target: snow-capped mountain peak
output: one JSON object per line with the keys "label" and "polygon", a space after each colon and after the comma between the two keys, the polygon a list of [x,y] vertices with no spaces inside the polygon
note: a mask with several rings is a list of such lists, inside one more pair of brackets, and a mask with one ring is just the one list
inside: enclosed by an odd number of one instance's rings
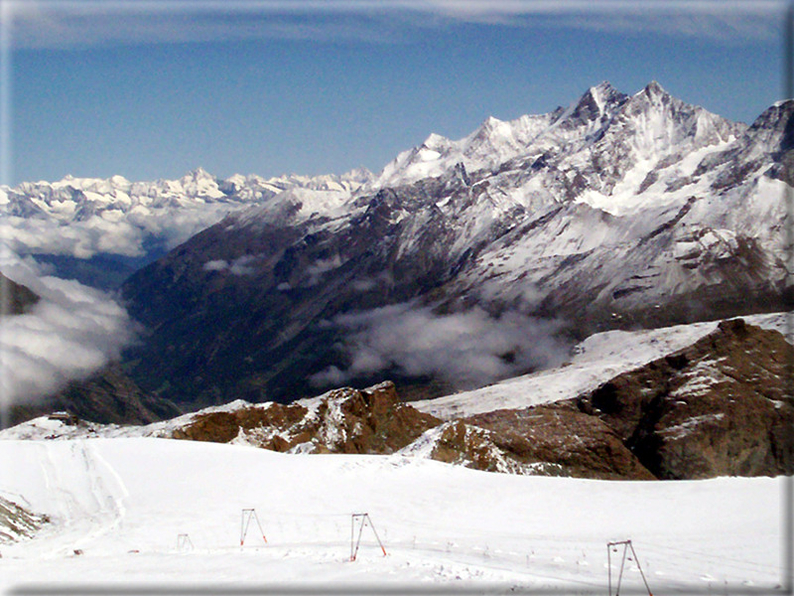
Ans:
{"label": "snow-capped mountain peak", "polygon": [[600,122],[604,117],[608,118],[614,113],[615,109],[627,99],[626,95],[615,90],[607,80],[598,85],[590,88],[562,114],[558,122],[566,122],[570,125],[579,125],[589,122]]}
{"label": "snow-capped mountain peak", "polygon": [[617,99],[621,99],[626,96],[613,87],[609,81],[602,81],[601,83],[588,89],[588,93],[599,108],[599,111],[603,112],[606,106]]}
{"label": "snow-capped mountain peak", "polygon": [[667,91],[655,80],[652,80],[640,91],[636,95],[644,94],[649,97],[659,97],[663,96],[668,95]]}
{"label": "snow-capped mountain peak", "polygon": [[[411,184],[423,178],[437,177],[460,162],[468,172],[497,169],[506,162],[541,156],[567,155],[572,163],[586,158],[579,152],[593,150],[606,156],[614,150],[620,160],[656,162],[664,158],[672,151],[684,150],[690,152],[697,148],[726,142],[743,131],[744,125],[730,122],[699,107],[688,104],[668,94],[657,81],[652,81],[632,96],[617,91],[607,80],[586,90],[582,96],[566,108],[544,114],[523,116],[506,122],[490,115],[472,134],[456,141],[432,133],[422,144],[401,153],[383,169],[373,186],[380,188]],[[633,150],[627,151],[628,144],[633,145]]]}
{"label": "snow-capped mountain peak", "polygon": [[177,179],[133,182],[120,175],[107,178],[79,178],[69,175],[58,181],[24,182],[16,187],[0,186],[0,202],[4,207],[4,217],[0,225],[0,231],[11,249],[18,254],[40,254],[63,255],[84,259],[103,253],[139,258],[146,255],[147,246],[171,247],[220,220],[231,211],[250,205],[263,204],[286,191],[301,194],[304,202],[321,205],[332,195],[333,202],[338,202],[339,195],[347,197],[373,179],[372,173],[362,167],[343,175],[308,176],[288,175],[266,179],[255,175],[234,175],[225,180],[219,179],[200,167]]}

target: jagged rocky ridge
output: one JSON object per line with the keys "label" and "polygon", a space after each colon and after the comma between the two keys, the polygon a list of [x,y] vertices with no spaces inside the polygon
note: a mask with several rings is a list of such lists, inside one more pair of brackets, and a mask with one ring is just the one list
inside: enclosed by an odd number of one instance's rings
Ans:
{"label": "jagged rocky ridge", "polygon": [[291,404],[233,402],[144,427],[104,427],[79,421],[42,423],[35,421],[9,431],[19,438],[37,436],[36,425],[42,425],[49,438],[87,436],[150,436],[189,440],[239,443],[287,453],[391,454],[395,456],[424,457],[490,472],[633,480],[710,478],[720,476],[774,476],[792,473],[794,440],[789,431],[794,420],[794,406],[783,385],[784,371],[794,358],[794,350],[777,331],[761,329],[738,319],[721,322],[715,330],[690,345],[616,377],[575,398],[520,409],[499,410],[443,421],[401,401],[393,383],[385,382],[365,390],[343,388]]}
{"label": "jagged rocky ridge", "polygon": [[794,403],[788,390],[794,353],[781,334],[751,326],[738,319],[721,323],[718,329],[689,347],[632,372],[618,376],[592,393],[577,400],[579,410],[595,416],[613,429],[647,469],[660,478],[700,478],[728,475],[746,476],[792,474],[794,438],[790,431],[794,422]]}
{"label": "jagged rocky ridge", "polygon": [[[357,368],[342,315],[361,313],[377,316],[386,305],[430,307],[437,316],[483,308],[497,323],[505,313],[558,321],[558,335],[578,339],[607,328],[650,327],[782,309],[785,272],[781,235],[784,217],[783,180],[790,180],[792,100],[771,106],[750,126],[734,123],[668,95],[656,82],[629,97],[605,83],[591,89],[569,107],[504,123],[491,118],[467,138],[453,142],[433,134],[420,146],[398,156],[378,177],[341,200],[323,203],[285,192],[261,205],[234,213],[131,277],[122,288],[131,312],[151,330],[144,344],[128,356],[134,378],[146,388],[191,408],[235,399],[287,401],[315,393],[324,378],[330,386],[343,380],[362,386],[390,376],[402,387],[433,387],[425,396],[452,389],[439,375],[415,374],[397,361],[375,370]],[[509,346],[501,354],[515,375],[544,362],[520,346]]]}
{"label": "jagged rocky ridge", "polygon": [[192,417],[190,423],[173,431],[172,438],[224,442],[241,442],[280,452],[323,453],[375,453],[384,454],[393,453],[416,439],[425,431],[441,423],[437,418],[417,411],[409,405],[400,402],[393,383],[388,382],[363,390],[345,388],[332,391],[307,403],[248,405],[230,410],[199,413]]}
{"label": "jagged rocky ridge", "polygon": [[738,319],[722,322],[716,330],[690,346],[609,381],[591,393],[574,399],[520,410],[500,410],[443,423],[400,402],[391,382],[362,391],[347,389],[333,391],[307,404],[252,406],[226,411],[194,415],[190,423],[173,432],[172,437],[198,440],[239,441],[279,451],[388,454],[396,452],[427,457],[489,471],[612,479],[693,479],[731,475],[738,476],[779,475],[793,472],[794,441],[789,431],[794,420],[794,406],[783,385],[784,371],[794,357],[794,350],[778,332],[759,329]]}

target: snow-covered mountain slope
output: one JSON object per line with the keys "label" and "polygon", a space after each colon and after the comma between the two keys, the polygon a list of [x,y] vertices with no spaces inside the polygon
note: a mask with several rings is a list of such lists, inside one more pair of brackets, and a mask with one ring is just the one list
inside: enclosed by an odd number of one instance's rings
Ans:
{"label": "snow-covered mountain slope", "polygon": [[[690,345],[715,330],[720,321],[709,321],[700,323],[648,330],[630,331],[617,330],[595,334],[575,346],[572,358],[562,366],[505,380],[476,390],[457,393],[434,399],[412,403],[416,409],[444,419],[460,418],[502,409],[519,409],[574,398],[596,389],[600,385],[620,374],[639,367]],[[743,317],[747,323],[786,334],[786,314],[778,313]]]}
{"label": "snow-covered mountain slope", "polygon": [[[660,483],[589,481],[490,474],[402,456],[320,456],[286,455],[240,446],[151,439],[95,439],[60,441],[0,441],[0,489],[52,520],[31,539],[2,546],[1,589],[142,590],[272,589],[299,590],[423,590],[469,588],[489,593],[545,591],[603,593],[608,589],[607,541],[631,539],[652,593],[771,590],[781,581],[781,479],[762,478]],[[351,517],[355,513],[368,513],[371,524],[365,527],[355,562],[351,562]],[[627,560],[622,578],[622,591],[640,593],[645,587],[635,563]],[[252,507],[257,512],[240,547],[242,512]],[[611,553],[613,590],[619,574],[622,551]],[[384,558],[372,527],[387,551]]]}
{"label": "snow-covered mountain slope", "polygon": [[750,126],[731,122],[669,95],[655,82],[629,97],[605,84],[592,88],[567,108],[506,123],[490,120],[463,140],[449,141],[436,136],[398,157],[373,181],[335,204],[317,208],[295,196],[236,212],[129,279],[123,290],[134,316],[154,331],[136,358],[136,380],[177,400],[205,405],[235,398],[288,401],[354,380],[363,386],[391,377],[401,384],[438,382],[435,394],[477,386],[558,363],[571,336],[577,341],[600,330],[658,327],[783,309],[784,254],[781,238],[785,213],[786,164],[791,155],[790,125],[794,100],[771,106]]}
{"label": "snow-covered mountain slope", "polygon": [[[782,156],[792,144],[787,127],[794,105],[787,101],[768,108],[751,127],[731,122],[669,95],[654,81],[632,96],[623,95],[604,82],[563,111],[507,123],[489,120],[477,131],[459,142],[442,142],[437,136],[391,163],[378,180],[392,187],[435,176],[448,182],[441,189],[425,185],[421,189],[451,223],[448,263],[465,265],[452,291],[510,304],[543,302],[544,312],[615,301],[613,310],[636,310],[658,302],[660,295],[697,292],[726,278],[734,284],[779,283],[783,276],[781,226],[785,213]],[[432,149],[442,157],[431,160],[426,153]],[[411,239],[403,239],[404,251],[410,251]]]}
{"label": "snow-covered mountain slope", "polygon": [[57,182],[26,182],[14,187],[0,186],[0,206],[4,211],[0,231],[9,249],[21,255],[32,254],[62,258],[53,260],[59,265],[66,257],[81,260],[97,257],[136,258],[135,265],[144,264],[203,229],[219,221],[230,212],[250,205],[267,203],[279,195],[296,196],[320,210],[329,208],[372,179],[372,174],[362,168],[340,176],[330,175],[312,177],[291,175],[270,178],[236,175],[222,181],[200,168],[176,180],[159,180],[151,182],[132,182],[119,175],[107,179],[67,177]]}

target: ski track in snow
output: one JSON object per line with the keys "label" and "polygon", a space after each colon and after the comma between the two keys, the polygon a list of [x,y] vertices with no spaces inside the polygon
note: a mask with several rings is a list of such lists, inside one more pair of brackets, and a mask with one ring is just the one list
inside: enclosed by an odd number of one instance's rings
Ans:
{"label": "ski track in snow", "polygon": [[44,486],[50,494],[54,507],[50,515],[60,535],[42,555],[51,557],[74,553],[86,544],[111,532],[120,526],[125,510],[123,500],[126,496],[126,490],[120,477],[101,457],[89,443],[81,439],[68,442],[68,451],[53,448],[52,442],[35,442],[39,455],[37,459]]}
{"label": "ski track in snow", "polygon": [[[1,547],[0,590],[46,582],[51,586],[121,585],[196,586],[273,586],[368,587],[448,588],[479,587],[484,593],[505,592],[511,588],[604,594],[607,587],[606,542],[631,538],[654,593],[774,587],[779,581],[781,480],[768,478],[723,478],[705,481],[660,482],[600,481],[493,474],[402,456],[288,455],[242,446],[146,438],[100,438],[83,440],[0,440],[0,457],[30,471],[23,476],[8,468],[0,468],[0,489],[25,496],[31,508],[54,519],[33,539]],[[351,513],[368,513],[389,555],[384,558],[373,534],[366,527],[356,562],[350,562]],[[239,546],[241,510],[254,507],[268,542],[249,531],[244,548]],[[641,592],[642,582],[637,569],[628,564],[623,580],[626,591]],[[190,542],[178,544],[178,535],[187,534]],[[613,556],[613,579],[619,572]]]}

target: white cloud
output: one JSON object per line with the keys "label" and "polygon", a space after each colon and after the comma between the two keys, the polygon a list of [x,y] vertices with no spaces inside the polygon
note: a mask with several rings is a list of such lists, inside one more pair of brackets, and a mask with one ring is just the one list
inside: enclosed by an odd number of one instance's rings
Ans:
{"label": "white cloud", "polygon": [[567,356],[569,346],[555,334],[561,329],[557,322],[537,319],[514,312],[507,312],[498,317],[493,317],[479,307],[460,313],[437,315],[429,308],[406,303],[336,317],[333,322],[347,333],[345,349],[351,362],[345,371],[333,365],[311,379],[317,385],[339,384],[358,375],[368,375],[395,368],[411,376],[431,375],[442,378],[459,389],[476,387],[532,369],[543,368],[558,364]]}
{"label": "white cloud", "polygon": [[87,220],[64,223],[53,218],[35,217],[4,217],[0,223],[0,235],[10,248],[17,253],[40,253],[72,255],[78,258],[90,258],[100,252],[130,256],[140,256],[144,252],[142,246],[143,237],[142,230],[126,221],[110,222],[95,216]]}
{"label": "white cloud", "polygon": [[88,259],[100,253],[114,254],[135,257],[145,255],[144,242],[147,236],[159,238],[169,250],[182,243],[200,231],[218,222],[235,207],[225,203],[197,203],[182,206],[178,208],[164,207],[142,214],[132,211],[112,220],[99,214],[81,220],[62,219],[44,214],[32,217],[7,216],[0,219],[0,236],[10,249],[18,254],[32,254],[41,253],[73,256],[77,258]]}
{"label": "white cloud", "polygon": [[446,26],[456,22],[526,26],[549,26],[639,33],[650,32],[728,40],[777,39],[781,32],[780,23],[788,3],[781,0],[738,1],[702,0],[573,0],[566,2],[543,0],[391,0],[375,1],[333,0],[320,1],[280,0],[221,1],[213,0],[114,1],[100,0],[69,1],[59,0],[29,0],[11,3],[14,19],[14,40],[17,47],[76,47],[89,45],[257,39],[353,40],[379,43],[410,40],[412,30]]}
{"label": "white cloud", "polygon": [[0,405],[3,417],[11,404],[34,401],[61,388],[70,380],[84,378],[118,357],[123,347],[133,341],[135,336],[134,327],[126,311],[107,294],[73,281],[47,276],[30,260],[22,260],[12,255],[4,255],[0,263],[3,274],[33,290],[41,299],[29,313],[0,318]]}
{"label": "white cloud", "polygon": [[[370,17],[371,13],[383,15],[382,6],[359,2],[241,1],[164,0],[160,1],[133,0],[123,1],[89,0],[83,1],[32,0],[13,4],[14,44],[22,48],[74,47],[113,44],[135,44],[262,39],[358,40],[379,43],[391,41],[393,28],[387,19]],[[344,15],[342,19],[328,19],[329,15]]]}
{"label": "white cloud", "polygon": [[642,0],[572,0],[565,2],[542,0],[422,0],[421,5],[428,11],[437,11],[451,19],[465,22],[487,24],[504,24],[516,26],[544,26],[636,34],[654,33],[674,36],[695,37],[727,42],[767,40],[778,40],[782,33],[782,21],[789,3],[783,0]]}
{"label": "white cloud", "polygon": [[233,275],[239,276],[252,274],[256,270],[250,265],[258,259],[253,255],[245,255],[230,262],[221,259],[209,261],[202,266],[205,271],[212,271],[223,272],[227,271]]}

